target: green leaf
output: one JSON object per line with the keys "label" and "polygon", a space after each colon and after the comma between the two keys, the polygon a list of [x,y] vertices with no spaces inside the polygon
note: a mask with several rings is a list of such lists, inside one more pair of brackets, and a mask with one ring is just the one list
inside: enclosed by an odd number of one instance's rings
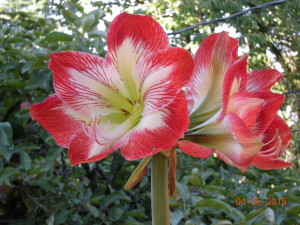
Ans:
{"label": "green leaf", "polygon": [[145,225],[145,223],[143,223],[136,221],[127,221],[121,224],[124,225]]}
{"label": "green leaf", "polygon": [[287,194],[290,194],[297,191],[300,191],[300,186],[296,186],[291,188],[287,191]]}
{"label": "green leaf", "polygon": [[108,214],[111,221],[116,221],[120,219],[124,212],[124,210],[122,208],[118,207],[114,207],[108,211]]}
{"label": "green leaf", "polygon": [[2,184],[4,180],[14,175],[20,174],[20,171],[18,169],[11,167],[7,167],[3,169],[0,174],[0,185]]}
{"label": "green leaf", "polygon": [[97,8],[97,9],[91,12],[91,14],[95,15],[96,19],[99,19],[104,16],[104,14],[101,8]]}
{"label": "green leaf", "polygon": [[6,160],[9,161],[11,157],[15,152],[16,151],[12,151],[9,146],[13,145],[12,144],[12,130],[11,126],[9,122],[0,122],[0,151]]}
{"label": "green leaf", "polygon": [[140,211],[141,210],[135,209],[134,210],[128,211],[124,213],[124,216],[132,217],[137,218],[146,218],[146,217],[145,213]]}
{"label": "green leaf", "polygon": [[13,154],[16,154],[14,153],[19,152],[15,150],[10,148],[9,146],[5,145],[4,146],[1,142],[0,144],[0,151],[3,156],[4,156],[5,160],[9,161]]}
{"label": "green leaf", "polygon": [[38,59],[34,61],[33,62],[31,67],[30,70],[33,70],[40,69],[46,66],[46,64],[44,60],[39,58],[40,59]]}
{"label": "green leaf", "polygon": [[106,208],[111,204],[116,201],[118,200],[131,201],[131,198],[122,191],[118,191],[120,192],[113,192],[106,196],[103,200],[103,207]]}
{"label": "green leaf", "polygon": [[77,18],[76,14],[72,11],[73,10],[67,9],[69,10],[63,9],[63,14],[64,18],[71,22],[75,22],[75,21]]}
{"label": "green leaf", "polygon": [[23,82],[19,80],[9,79],[10,80],[5,80],[3,84],[1,85],[6,86],[7,86],[15,88],[22,88],[26,86],[27,85]]}
{"label": "green leaf", "polygon": [[203,182],[201,176],[198,174],[193,174],[189,176],[185,176],[185,179],[194,186],[199,188],[200,187],[202,186]]}
{"label": "green leaf", "polygon": [[251,168],[247,170],[246,170],[244,174],[246,174],[244,175],[251,179],[258,179],[257,173]]}
{"label": "green leaf", "polygon": [[62,32],[53,32],[48,34],[47,34],[43,40],[43,41],[50,42],[67,41],[72,41],[73,39],[74,38],[70,35]]}
{"label": "green leaf", "polygon": [[50,77],[49,73],[34,73],[31,78],[28,84],[25,89],[34,89],[40,87],[46,87],[46,86],[48,82]]}
{"label": "green leaf", "polygon": [[296,204],[298,205],[294,205],[289,207],[285,210],[285,213],[291,216],[300,217],[300,204]]}
{"label": "green leaf", "polygon": [[233,207],[230,209],[232,209],[232,213],[229,214],[230,217],[234,219],[236,225],[237,224],[244,224],[246,220],[244,214],[240,211],[237,209]]}
{"label": "green leaf", "polygon": [[31,213],[32,212],[36,209],[36,205],[33,201],[28,198],[24,196],[23,197],[23,201],[26,206],[27,210],[27,213]]}
{"label": "green leaf", "polygon": [[40,186],[40,188],[41,188],[48,192],[56,193],[57,191],[57,187],[55,183],[54,185],[55,181],[56,180],[52,180],[47,177],[43,177],[37,181],[35,185]]}
{"label": "green leaf", "polygon": [[269,190],[270,189],[262,189],[260,192],[260,198],[265,199],[267,198],[267,194]]}
{"label": "green leaf", "polygon": [[11,126],[9,122],[0,122],[0,143],[4,144],[5,145],[10,146],[12,143],[12,130]]}
{"label": "green leaf", "polygon": [[16,43],[25,42],[25,39],[22,37],[12,37],[14,38],[10,38],[8,39],[8,43]]}
{"label": "green leaf", "polygon": [[224,211],[231,214],[232,210],[231,206],[226,203],[219,200],[211,199],[203,199],[205,200],[200,200],[200,201],[196,203],[194,207],[197,208],[211,208],[218,209]]}
{"label": "green leaf", "polygon": [[27,61],[27,62],[23,64],[21,71],[22,74],[26,72],[31,68],[33,63],[31,62],[33,61]]}
{"label": "green leaf", "polygon": [[285,194],[284,197],[286,198],[287,204],[298,203],[300,203],[300,197],[294,194]]}
{"label": "green leaf", "polygon": [[286,186],[282,187],[274,187],[274,188],[269,190],[267,194],[267,196],[272,196],[277,192],[282,192],[282,191],[290,189],[290,187]]}
{"label": "green leaf", "polygon": [[47,165],[48,163],[49,165],[53,163],[55,159],[59,156],[64,149],[63,147],[54,146],[47,152],[46,157],[45,161]]}
{"label": "green leaf", "polygon": [[183,225],[196,225],[196,223],[192,222],[194,221],[189,220]]}
{"label": "green leaf", "polygon": [[18,67],[19,63],[7,63],[5,64],[0,66],[0,71],[2,71],[14,69]]}
{"label": "green leaf", "polygon": [[21,152],[20,157],[21,155],[21,160],[22,166],[25,171],[28,171],[30,169],[31,165],[30,158],[27,152]]}
{"label": "green leaf", "polygon": [[107,37],[107,33],[104,31],[99,30],[95,30],[93,31],[92,31],[88,33],[89,35],[89,37],[99,37],[97,38],[101,37],[106,38]]}
{"label": "green leaf", "polygon": [[182,211],[178,210],[174,211],[176,212],[171,212],[170,218],[171,222],[172,225],[178,225],[180,221],[181,221],[184,216],[184,213]]}
{"label": "green leaf", "polygon": [[99,210],[95,207],[88,203],[87,202],[86,206],[88,210],[95,218],[99,217],[100,213],[99,215]]}
{"label": "green leaf", "polygon": [[221,192],[222,193],[224,188],[219,186],[213,185],[206,185],[202,188],[205,190],[215,192]]}
{"label": "green leaf", "polygon": [[251,225],[252,223],[261,221],[263,219],[267,219],[270,223],[274,223],[275,219],[275,215],[273,210],[271,208],[267,208],[263,207],[261,208],[252,210],[246,217],[247,225]]}
{"label": "green leaf", "polygon": [[227,220],[221,220],[219,221],[218,221],[212,224],[213,225],[232,225],[232,222]]}
{"label": "green leaf", "polygon": [[185,184],[179,183],[181,182],[176,182],[176,189],[181,195],[184,201],[185,201],[189,200],[190,196],[190,192]]}
{"label": "green leaf", "polygon": [[46,221],[46,225],[54,225],[54,219],[55,221],[54,215],[51,215]]}
{"label": "green leaf", "polygon": [[21,145],[14,146],[14,150],[17,152],[23,152],[21,151],[30,152],[35,150],[39,150],[40,148],[40,146],[29,143],[25,143],[23,144],[19,144]]}
{"label": "green leaf", "polygon": [[53,167],[51,166],[53,166],[56,159],[64,149],[63,147],[55,146],[54,146],[48,151],[47,151],[45,160],[44,169],[49,169]]}
{"label": "green leaf", "polygon": [[53,216],[55,217],[54,224],[55,225],[65,224],[66,220],[67,221],[69,214],[70,216],[70,211],[62,209],[61,209]]}
{"label": "green leaf", "polygon": [[90,31],[90,30],[92,27],[95,21],[95,15],[91,14],[87,16],[82,20],[82,28],[84,32]]}

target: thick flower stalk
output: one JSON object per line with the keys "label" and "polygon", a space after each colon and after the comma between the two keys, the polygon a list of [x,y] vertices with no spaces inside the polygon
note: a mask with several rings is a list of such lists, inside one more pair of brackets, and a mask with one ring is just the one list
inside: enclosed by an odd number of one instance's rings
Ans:
{"label": "thick flower stalk", "polygon": [[185,135],[185,140],[178,143],[180,149],[186,153],[196,157],[205,158],[211,156],[214,152],[223,160],[228,164],[236,167],[244,172],[251,164],[261,169],[277,169],[291,166],[292,165],[277,158],[284,153],[290,143],[291,135],[290,130],[286,123],[277,115],[277,111],[284,101],[284,96],[270,92],[270,88],[283,76],[278,71],[271,69],[264,70],[247,73],[247,64],[246,57],[238,58],[238,41],[230,37],[225,32],[212,35],[205,39],[197,51],[194,59],[196,64],[195,72],[187,88],[186,94],[190,116],[190,125],[188,130]]}
{"label": "thick flower stalk", "polygon": [[134,160],[158,153],[162,150],[172,147],[188,128],[188,115],[186,103],[182,88],[190,78],[194,69],[194,62],[189,52],[180,48],[170,47],[167,36],[162,27],[151,16],[141,16],[122,13],[114,19],[109,28],[107,36],[107,43],[108,51],[105,58],[86,53],[71,51],[50,54],[49,66],[53,73],[55,94],[49,97],[42,103],[33,105],[30,111],[32,119],[38,121],[53,137],[58,145],[69,148],[69,156],[73,165],[80,163],[90,162],[100,160],[119,148],[125,159]]}

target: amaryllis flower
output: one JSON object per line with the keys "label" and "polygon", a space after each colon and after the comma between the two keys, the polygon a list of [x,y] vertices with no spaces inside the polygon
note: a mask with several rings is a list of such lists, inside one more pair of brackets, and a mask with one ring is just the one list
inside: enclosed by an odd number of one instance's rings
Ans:
{"label": "amaryllis flower", "polygon": [[188,115],[185,97],[181,90],[190,78],[194,69],[194,62],[189,52],[181,48],[170,47],[167,36],[162,27],[151,16],[141,16],[122,13],[114,19],[109,28],[107,38],[108,53],[102,58],[92,54],[70,51],[51,54],[49,68],[53,71],[55,94],[49,97],[42,104],[36,104],[31,107],[31,113],[32,119],[38,121],[53,137],[58,145],[68,148],[71,164],[75,164],[100,160],[119,148],[125,159],[134,160],[155,154],[160,151],[173,146],[186,130],[188,126]]}
{"label": "amaryllis flower", "polygon": [[188,131],[186,132],[184,141],[179,142],[179,147],[186,153],[198,157],[205,158],[211,156],[214,152],[227,163],[236,167],[243,171],[247,169],[251,164],[262,169],[274,169],[292,166],[288,163],[276,158],[284,153],[290,142],[291,136],[290,130],[286,123],[277,115],[277,111],[284,100],[284,96],[270,92],[270,88],[283,76],[278,71],[271,69],[247,73],[247,64],[246,57],[238,58],[238,41],[230,37],[225,33],[214,34],[205,39],[199,48],[195,56],[196,70],[187,88],[187,96],[190,115],[190,125]]}

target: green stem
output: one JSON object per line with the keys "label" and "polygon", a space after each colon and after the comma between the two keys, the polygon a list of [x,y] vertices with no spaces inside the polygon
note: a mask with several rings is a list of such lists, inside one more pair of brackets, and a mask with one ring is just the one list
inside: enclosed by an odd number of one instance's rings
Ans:
{"label": "green stem", "polygon": [[154,155],[152,159],[152,163],[151,184],[152,210],[152,225],[170,225],[169,199],[168,178],[168,158],[163,155],[159,153]]}

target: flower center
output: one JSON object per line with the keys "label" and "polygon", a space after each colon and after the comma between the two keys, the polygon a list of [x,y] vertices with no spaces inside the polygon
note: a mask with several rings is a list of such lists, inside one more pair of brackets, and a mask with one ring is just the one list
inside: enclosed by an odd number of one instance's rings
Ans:
{"label": "flower center", "polygon": [[83,124],[83,128],[86,134],[90,137],[94,139],[100,145],[104,145],[108,144],[121,137],[127,133],[140,122],[141,118],[142,118],[143,106],[138,103],[133,105],[133,109],[130,113],[126,110],[122,109],[120,113],[113,113],[109,115],[105,116],[93,116],[89,121],[85,121],[85,124]]}

